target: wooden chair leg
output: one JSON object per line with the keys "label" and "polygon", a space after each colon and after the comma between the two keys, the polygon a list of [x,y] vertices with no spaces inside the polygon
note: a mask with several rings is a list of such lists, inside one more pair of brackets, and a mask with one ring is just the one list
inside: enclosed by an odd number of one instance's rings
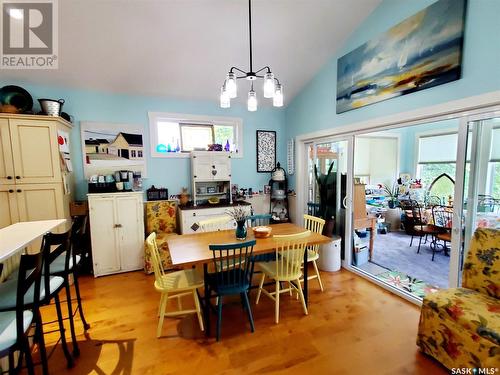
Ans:
{"label": "wooden chair leg", "polygon": [[217,316],[216,335],[216,341],[220,341],[221,334],[222,318],[222,312],[223,298],[224,297],[220,296],[219,297],[217,308],[218,318]]}
{"label": "wooden chair leg", "polygon": [[259,284],[259,288],[256,299],[256,306],[259,302],[263,286],[265,280],[265,276],[266,276],[264,272],[263,271],[262,276]]}
{"label": "wooden chair leg", "polygon": [[203,319],[200,306],[200,302],[198,298],[198,295],[196,289],[193,289],[193,296],[198,319],[201,332],[202,331],[204,331]]}
{"label": "wooden chair leg", "polygon": [[55,293],[54,297],[57,315],[58,320],[61,339],[61,343],[63,351],[67,361],[67,367],[71,369],[74,365],[73,357],[71,355],[68,348],[65,335],[65,331],[62,312],[61,309],[59,296]]}
{"label": "wooden chair leg", "polygon": [[301,302],[302,302],[303,310],[305,315],[308,315],[308,310],[306,305],[304,296],[302,290],[302,288],[300,288],[300,283],[298,279],[297,282],[299,286],[298,291],[299,289],[299,294]]}
{"label": "wooden chair leg", "polygon": [[417,252],[417,254],[419,253],[421,245],[422,239],[423,236],[420,236],[419,241]]}
{"label": "wooden chair leg", "polygon": [[247,292],[244,292],[240,294],[244,304],[245,304],[249,321],[250,323],[251,328],[251,332],[253,332],[255,331],[254,322],[252,314],[248,297]]}
{"label": "wooden chair leg", "polygon": [[412,245],[413,239],[413,235],[411,235],[410,248]]}
{"label": "wooden chair leg", "polygon": [[163,295],[163,300],[161,301],[160,308],[160,314],[157,329],[157,338],[161,337],[162,328],[166,311],[168,300],[168,293],[162,293]]}
{"label": "wooden chair leg", "polygon": [[165,295],[166,294],[162,293],[160,295],[160,302],[158,308],[157,317],[159,317],[161,313],[161,309],[163,302],[163,300]]}
{"label": "wooden chair leg", "polygon": [[278,324],[279,322],[279,303],[280,289],[280,285],[279,281],[276,281],[276,285],[275,290],[276,290],[275,295],[275,323]]}
{"label": "wooden chair leg", "polygon": [[16,369],[14,363],[14,351],[11,349],[8,354],[8,363],[9,369],[8,371],[9,375],[13,375],[16,374]]}
{"label": "wooden chair leg", "polygon": [[66,300],[67,302],[68,315],[70,324],[70,329],[72,341],[73,351],[73,356],[78,357],[80,353],[76,336],[74,324],[73,314],[73,310],[71,300],[71,295],[69,282],[68,277],[65,277]]}
{"label": "wooden chair leg", "polygon": [[[318,269],[316,260],[314,260],[313,263],[314,268],[317,276],[318,282],[320,286],[320,290],[323,292],[324,290],[320,274]],[[300,284],[299,285],[300,287]]]}

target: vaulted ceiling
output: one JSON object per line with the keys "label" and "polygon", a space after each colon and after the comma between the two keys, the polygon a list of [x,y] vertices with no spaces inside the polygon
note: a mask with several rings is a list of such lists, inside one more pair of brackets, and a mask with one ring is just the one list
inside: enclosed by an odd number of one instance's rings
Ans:
{"label": "vaulted ceiling", "polygon": [[[3,70],[0,78],[21,80],[30,83],[94,90],[145,95],[161,95],[181,99],[218,100],[219,89],[228,70],[232,65],[248,70],[248,4],[246,0],[59,0],[59,70],[43,70],[21,71]],[[254,0],[252,4],[254,52],[254,68],[269,65],[284,85],[286,105],[342,45],[348,37],[382,0]],[[258,96],[262,94],[261,88],[256,88]],[[245,89],[239,99],[247,94]]]}

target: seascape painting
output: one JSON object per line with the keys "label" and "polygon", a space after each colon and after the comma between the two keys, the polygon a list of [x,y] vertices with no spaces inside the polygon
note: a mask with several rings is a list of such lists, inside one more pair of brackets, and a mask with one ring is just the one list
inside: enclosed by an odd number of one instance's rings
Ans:
{"label": "seascape painting", "polygon": [[464,25],[465,6],[466,0],[440,0],[403,21],[386,32],[338,59],[337,76],[337,89],[336,112],[340,113],[392,98],[439,85],[460,79]]}

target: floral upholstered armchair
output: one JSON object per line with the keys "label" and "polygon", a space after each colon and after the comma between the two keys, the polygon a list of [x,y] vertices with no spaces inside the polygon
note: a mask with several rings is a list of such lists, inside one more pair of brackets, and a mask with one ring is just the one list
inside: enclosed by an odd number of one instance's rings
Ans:
{"label": "floral upholstered armchair", "polygon": [[[157,243],[164,269],[169,269],[173,268],[167,242],[168,237],[177,235],[176,232],[177,228],[176,217],[177,202],[175,201],[162,200],[164,201],[150,201],[146,202],[146,235],[148,236],[150,233],[155,232],[157,236]],[[150,254],[147,246],[145,246],[144,267],[144,271],[148,274],[153,273],[153,267]]]}
{"label": "floral upholstered armchair", "polygon": [[424,298],[421,312],[417,344],[424,353],[428,354],[436,359],[449,369],[456,368],[485,368],[498,367],[500,363],[500,230],[479,228],[473,236],[463,271],[462,288],[453,288],[444,290],[428,295]]}

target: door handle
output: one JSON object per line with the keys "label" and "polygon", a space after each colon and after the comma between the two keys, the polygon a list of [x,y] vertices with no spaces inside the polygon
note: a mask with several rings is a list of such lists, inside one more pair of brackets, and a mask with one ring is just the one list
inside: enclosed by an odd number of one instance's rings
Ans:
{"label": "door handle", "polygon": [[115,223],[114,228],[120,228],[123,226],[120,224],[116,224]]}
{"label": "door handle", "polygon": [[343,199],[342,203],[344,207],[345,209],[347,205],[347,197],[346,195]]}

